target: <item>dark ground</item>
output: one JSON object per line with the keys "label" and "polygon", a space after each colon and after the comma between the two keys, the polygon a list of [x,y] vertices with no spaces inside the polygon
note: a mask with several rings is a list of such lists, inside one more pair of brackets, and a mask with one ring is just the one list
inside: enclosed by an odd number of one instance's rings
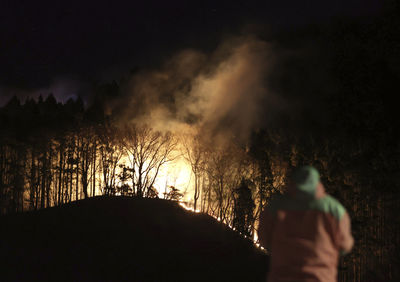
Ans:
{"label": "dark ground", "polygon": [[162,200],[113,197],[97,197],[43,210],[0,217],[0,257],[1,281],[188,281],[265,281],[267,266],[267,256],[255,247],[252,243],[209,216],[188,212],[173,202]]}

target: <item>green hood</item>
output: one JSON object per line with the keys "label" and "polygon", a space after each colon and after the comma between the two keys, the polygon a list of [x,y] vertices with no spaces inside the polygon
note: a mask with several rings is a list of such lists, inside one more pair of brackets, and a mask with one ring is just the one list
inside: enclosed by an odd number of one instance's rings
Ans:
{"label": "green hood", "polygon": [[325,193],[324,187],[320,182],[320,174],[313,166],[305,166],[298,169],[292,174],[291,181],[291,185],[288,186],[289,191],[288,195],[281,195],[271,199],[268,207],[271,213],[275,214],[277,210],[296,211],[301,211],[312,210],[319,211],[333,215],[337,220],[341,220],[346,211],[344,207],[333,197]]}
{"label": "green hood", "polygon": [[317,186],[320,181],[320,175],[319,173],[314,167],[310,166],[305,166],[298,169],[294,172],[292,176],[292,180],[296,190],[296,192],[298,191],[301,193],[296,193],[296,196],[303,197],[315,197],[316,193]]}

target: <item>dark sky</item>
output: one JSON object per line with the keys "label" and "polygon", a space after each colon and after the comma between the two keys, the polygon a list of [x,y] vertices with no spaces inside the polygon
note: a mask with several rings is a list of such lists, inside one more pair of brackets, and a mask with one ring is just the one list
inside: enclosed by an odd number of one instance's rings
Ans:
{"label": "dark sky", "polygon": [[126,71],[135,67],[143,67],[160,64],[162,60],[178,50],[190,47],[205,50],[212,50],[224,35],[238,33],[247,25],[254,25],[276,30],[287,30],[296,29],[308,23],[325,23],[336,17],[355,17],[373,15],[380,9],[380,0],[317,0],[303,1],[293,0],[259,1],[127,1],[123,4],[113,1],[9,1],[1,0],[0,5],[0,86],[29,90],[45,87],[56,77],[68,76],[79,81],[89,81],[119,70]]}

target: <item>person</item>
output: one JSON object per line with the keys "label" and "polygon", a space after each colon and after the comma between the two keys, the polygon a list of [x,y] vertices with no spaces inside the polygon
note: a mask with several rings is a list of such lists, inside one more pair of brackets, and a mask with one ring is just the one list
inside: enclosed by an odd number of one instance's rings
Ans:
{"label": "person", "polygon": [[350,218],[344,207],[334,198],[326,193],[320,179],[318,171],[314,167],[306,166],[294,171],[286,194],[273,198],[261,214],[258,233],[260,243],[269,250],[271,254],[269,271],[267,281],[271,282],[280,281],[322,281],[326,282],[337,281],[337,269],[339,257],[351,251],[354,241],[351,232]]}

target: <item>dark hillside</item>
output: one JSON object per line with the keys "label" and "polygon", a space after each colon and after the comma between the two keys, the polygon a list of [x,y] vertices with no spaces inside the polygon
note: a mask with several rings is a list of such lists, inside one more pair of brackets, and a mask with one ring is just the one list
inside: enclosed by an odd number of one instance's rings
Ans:
{"label": "dark hillside", "polygon": [[96,197],[45,210],[1,217],[0,230],[1,271],[4,281],[141,281],[264,281],[266,271],[267,257],[250,242],[209,216],[188,212],[173,202],[162,200],[113,197]]}

